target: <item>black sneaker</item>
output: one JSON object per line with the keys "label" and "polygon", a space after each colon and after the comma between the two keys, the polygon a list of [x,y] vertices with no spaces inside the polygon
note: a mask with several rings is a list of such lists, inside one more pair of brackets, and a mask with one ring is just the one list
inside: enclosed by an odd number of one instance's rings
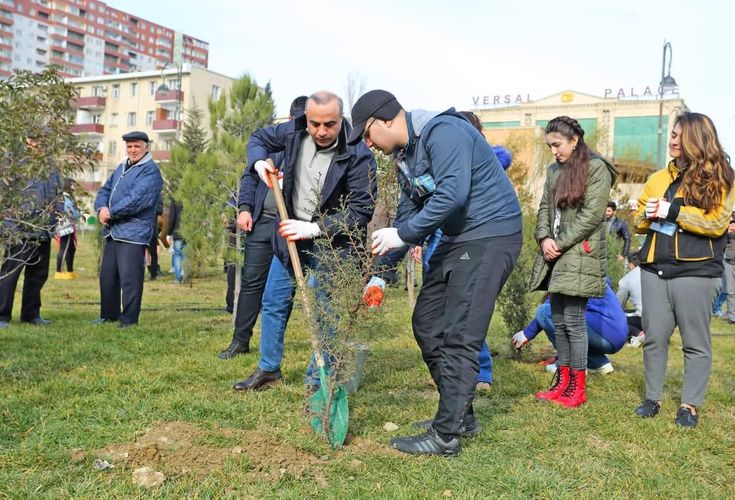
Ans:
{"label": "black sneaker", "polygon": [[[463,424],[460,428],[460,433],[462,437],[471,437],[479,433],[481,429],[476,419],[473,417],[465,420]],[[429,419],[421,421],[415,422],[414,421],[413,425],[416,429],[427,431],[432,427],[433,423],[433,419]]]}
{"label": "black sneaker", "polygon": [[682,406],[678,410],[676,415],[675,422],[679,427],[688,428],[693,428],[697,426],[698,420],[698,414],[694,414],[690,408]]}
{"label": "black sneaker", "polygon": [[461,444],[459,438],[451,438],[448,442],[444,440],[432,426],[426,433],[416,436],[394,438],[389,442],[392,448],[407,454],[422,454],[446,456],[456,456],[461,450]]}
{"label": "black sneaker", "polygon": [[659,413],[660,409],[660,404],[656,401],[650,399],[646,399],[636,408],[635,412],[639,417],[644,418],[650,418],[655,417]]}

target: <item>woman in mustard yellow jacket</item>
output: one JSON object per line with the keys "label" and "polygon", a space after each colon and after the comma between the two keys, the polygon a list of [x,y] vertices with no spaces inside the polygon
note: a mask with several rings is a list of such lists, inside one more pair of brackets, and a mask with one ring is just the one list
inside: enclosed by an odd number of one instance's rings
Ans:
{"label": "woman in mustard yellow jacket", "polygon": [[671,134],[669,151],[672,158],[667,167],[654,173],[644,186],[634,218],[637,233],[647,235],[641,250],[642,319],[646,337],[644,344],[645,398],[635,412],[642,418],[655,417],[659,412],[662,400],[670,337],[677,325],[681,334],[685,368],[681,404],[675,419],[677,426],[694,428],[698,420],[698,409],[703,403],[712,362],[711,338],[709,326],[713,301],[718,294],[722,275],[726,233],[735,198],[733,187],[735,175],[721,146],[713,122],[703,114],[686,112],[677,118]]}

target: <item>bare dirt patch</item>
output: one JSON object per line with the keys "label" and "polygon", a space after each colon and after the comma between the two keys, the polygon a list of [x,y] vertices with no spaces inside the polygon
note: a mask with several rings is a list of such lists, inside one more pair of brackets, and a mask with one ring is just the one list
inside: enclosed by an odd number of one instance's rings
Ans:
{"label": "bare dirt patch", "polygon": [[112,444],[98,450],[93,454],[97,458],[108,460],[117,467],[136,468],[147,466],[163,472],[168,476],[193,476],[198,478],[223,469],[228,460],[241,461],[253,478],[275,481],[286,474],[297,478],[311,476],[318,480],[323,477],[319,465],[323,461],[312,453],[258,432],[233,429],[218,429],[206,430],[190,423],[176,421],[160,423],[146,431],[132,443]]}

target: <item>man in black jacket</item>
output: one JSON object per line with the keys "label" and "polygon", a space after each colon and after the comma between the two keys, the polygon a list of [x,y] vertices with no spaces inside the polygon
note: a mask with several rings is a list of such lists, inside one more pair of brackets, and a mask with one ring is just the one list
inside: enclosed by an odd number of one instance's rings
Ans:
{"label": "man in black jacket", "polygon": [[[235,313],[233,338],[229,346],[218,355],[219,359],[227,360],[237,355],[250,352],[249,346],[253,328],[259,315],[263,295],[273,256],[273,244],[272,239],[275,232],[275,221],[277,215],[273,193],[259,177],[254,170],[246,168],[240,180],[237,204],[238,215],[236,225],[247,234],[245,241],[243,267],[241,274],[241,281]],[[303,115],[307,97],[301,96],[293,100],[290,109],[290,120]],[[282,164],[283,153],[275,153],[271,158],[278,167]],[[228,271],[232,277],[228,273],[228,282],[232,282],[234,288],[234,264]]]}
{"label": "man in black jacket", "polygon": [[[40,316],[41,300],[41,290],[48,278],[50,255],[50,230],[55,223],[50,210],[59,200],[61,189],[60,179],[55,169],[51,169],[51,175],[45,179],[19,179],[24,197],[27,201],[16,216],[21,220],[4,220],[5,227],[22,236],[9,244],[4,245],[2,264],[0,268],[0,328],[7,328],[10,322],[16,288],[21,272],[24,271],[24,279],[20,317],[21,322],[42,326],[48,325],[52,322],[44,319]],[[27,155],[37,154],[39,144],[36,137],[27,139]]]}
{"label": "man in black jacket", "polygon": [[[303,264],[311,269],[317,266],[311,251],[314,247],[313,238],[329,238],[335,248],[348,250],[351,246],[350,237],[341,231],[344,226],[354,230],[364,230],[372,217],[377,189],[374,181],[377,168],[372,154],[364,144],[349,146],[346,141],[351,128],[343,118],[343,101],[333,92],[321,91],[311,95],[307,102],[305,115],[289,122],[257,130],[252,134],[248,146],[248,169],[270,187],[269,173],[275,171],[265,160],[275,153],[283,152],[283,192],[290,219],[279,222],[280,237],[274,238],[274,255],[262,303],[261,330],[261,358],[255,371],[248,379],[234,385],[234,390],[256,390],[265,388],[282,379],[280,368],[283,352],[283,340],[293,301],[294,291],[293,279],[283,274],[284,268],[291,274],[286,240],[297,241]],[[307,385],[314,390],[321,381],[307,372]],[[319,201],[314,202],[314,193],[319,193]]]}
{"label": "man in black jacket", "polygon": [[620,254],[618,256],[618,260],[624,261],[630,250],[631,237],[629,227],[626,221],[617,218],[615,214],[617,209],[616,203],[610,200],[607,205],[605,217],[608,233],[613,234],[623,241],[623,247]]}

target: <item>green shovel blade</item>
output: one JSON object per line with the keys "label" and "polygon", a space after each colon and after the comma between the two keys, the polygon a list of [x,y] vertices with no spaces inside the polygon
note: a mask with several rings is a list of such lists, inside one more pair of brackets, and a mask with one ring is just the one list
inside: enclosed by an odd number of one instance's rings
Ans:
{"label": "green shovel blade", "polygon": [[[338,448],[343,444],[346,438],[348,430],[349,418],[348,401],[346,392],[343,386],[338,386],[334,392],[330,405],[328,405],[329,399],[329,390],[323,382],[320,389],[309,398],[309,409],[312,414],[311,425],[317,434],[325,434],[332,448]],[[329,430],[325,433],[323,427],[323,418],[325,414],[327,406],[329,406]]]}

